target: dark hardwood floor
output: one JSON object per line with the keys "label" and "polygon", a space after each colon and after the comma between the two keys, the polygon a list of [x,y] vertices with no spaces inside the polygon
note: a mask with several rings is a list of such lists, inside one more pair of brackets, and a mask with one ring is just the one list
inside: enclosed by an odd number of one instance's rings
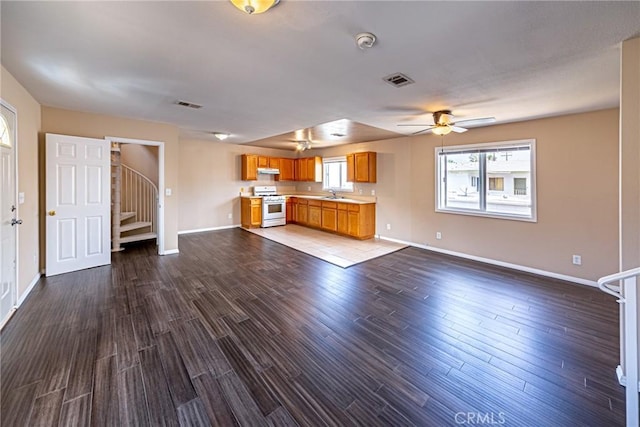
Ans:
{"label": "dark hardwood floor", "polygon": [[346,270],[239,229],[180,236],[180,255],[156,257],[154,246],[137,245],[114,255],[113,265],[42,279],[1,333],[1,426],[148,425],[311,425],[401,425],[435,426],[487,424],[517,426],[612,426],[624,424],[624,389],[617,384],[614,371],[618,361],[618,307],[615,300],[589,287],[528,275],[410,247]]}

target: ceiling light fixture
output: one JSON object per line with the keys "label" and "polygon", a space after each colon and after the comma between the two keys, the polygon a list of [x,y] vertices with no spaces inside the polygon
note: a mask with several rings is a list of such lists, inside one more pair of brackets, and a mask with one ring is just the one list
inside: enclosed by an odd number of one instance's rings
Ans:
{"label": "ceiling light fixture", "polygon": [[233,5],[240,10],[248,14],[259,14],[265,12],[274,6],[278,4],[280,0],[230,0]]}
{"label": "ceiling light fixture", "polygon": [[432,129],[432,133],[434,134],[443,136],[448,134],[452,132],[451,126],[447,125],[439,125]]}
{"label": "ceiling light fixture", "polygon": [[223,141],[229,137],[230,135],[229,133],[217,132],[213,132],[213,135],[218,139],[222,141]]}
{"label": "ceiling light fixture", "polygon": [[303,140],[305,141],[298,141],[297,143],[296,150],[299,151],[304,151],[308,149],[311,149],[311,142],[307,140]]}
{"label": "ceiling light fixture", "polygon": [[355,36],[356,43],[358,47],[359,48],[363,50],[366,48],[371,48],[374,44],[376,40],[376,36],[374,34],[367,32],[362,32],[364,33],[360,33]]}

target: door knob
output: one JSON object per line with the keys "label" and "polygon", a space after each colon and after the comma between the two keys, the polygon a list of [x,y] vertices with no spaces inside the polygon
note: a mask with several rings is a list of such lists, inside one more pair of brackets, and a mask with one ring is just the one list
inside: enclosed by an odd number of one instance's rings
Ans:
{"label": "door knob", "polygon": [[56,215],[56,211],[54,210],[50,210],[48,213],[49,216],[54,216]]}
{"label": "door knob", "polygon": [[18,225],[20,225],[24,222],[20,219],[12,219],[11,222],[11,226]]}

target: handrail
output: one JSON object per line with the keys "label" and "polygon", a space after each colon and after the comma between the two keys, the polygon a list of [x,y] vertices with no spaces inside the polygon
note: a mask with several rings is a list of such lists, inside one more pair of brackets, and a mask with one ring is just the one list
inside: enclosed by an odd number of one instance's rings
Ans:
{"label": "handrail", "polygon": [[[617,298],[620,305],[621,315],[620,319],[621,357],[624,356],[618,367],[621,385],[624,375],[626,384],[626,426],[638,426],[640,421],[638,412],[639,400],[639,365],[638,342],[638,300],[637,286],[640,279],[640,267],[632,269],[602,277],[598,281],[598,287],[604,292]],[[616,291],[609,286],[616,282],[622,282]]]}
{"label": "handrail", "polygon": [[150,179],[138,171],[124,164],[121,164],[122,168],[121,209],[122,212],[136,212],[135,221],[151,222],[151,232],[156,232],[157,222],[158,188]]}

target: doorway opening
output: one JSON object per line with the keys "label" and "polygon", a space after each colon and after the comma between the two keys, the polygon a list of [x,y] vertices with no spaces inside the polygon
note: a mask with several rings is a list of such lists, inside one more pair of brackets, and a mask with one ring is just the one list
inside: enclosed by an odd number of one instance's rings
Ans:
{"label": "doorway opening", "polygon": [[160,141],[154,141],[115,137],[106,137],[112,148],[112,169],[114,169],[114,191],[112,207],[112,251],[122,250],[127,243],[145,240],[156,239],[158,254],[164,255],[164,143]]}

